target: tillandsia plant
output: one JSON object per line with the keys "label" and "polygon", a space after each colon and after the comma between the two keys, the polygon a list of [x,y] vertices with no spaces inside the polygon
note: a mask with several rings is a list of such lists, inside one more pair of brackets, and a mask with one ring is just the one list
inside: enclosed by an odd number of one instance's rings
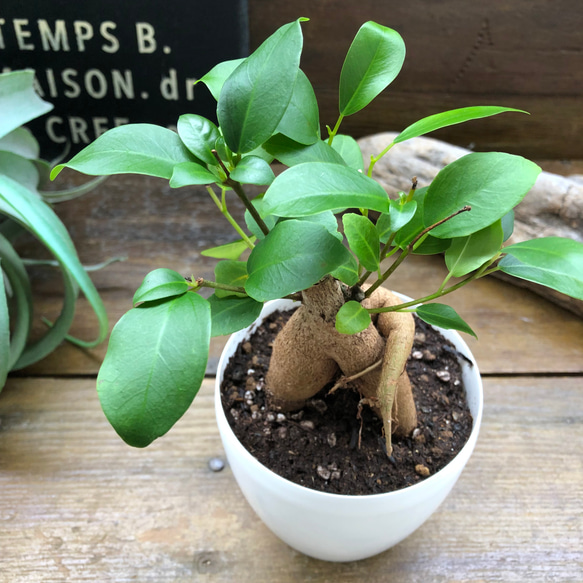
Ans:
{"label": "tillandsia plant", "polygon": [[[312,85],[299,66],[302,47],[302,18],[281,27],[247,58],[220,63],[201,79],[217,100],[218,126],[199,115],[182,115],[176,131],[145,124],[123,126],[106,132],[69,162],[54,169],[55,176],[64,165],[87,174],[141,173],[169,179],[172,188],[203,184],[218,208],[239,235],[235,242],[204,252],[217,259],[214,282],[199,278],[186,279],[176,272],[162,267],[148,274],[133,298],[135,306],[116,324],[96,383],[104,412],[120,436],[132,446],[145,446],[168,431],[190,405],[204,377],[211,336],[229,334],[253,323],[265,301],[283,297],[301,300],[301,305],[276,339],[265,386],[275,407],[294,410],[341,374],[352,379],[365,400],[382,419],[389,454],[392,434],[409,434],[416,425],[416,412],[405,367],[414,337],[413,312],[428,323],[474,333],[452,308],[433,301],[498,270],[583,298],[583,245],[561,238],[545,238],[503,247],[512,229],[512,211],[534,184],[541,168],[521,157],[502,153],[471,153],[443,169],[428,188],[415,188],[392,199],[372,177],[374,164],[402,141],[454,124],[516,110],[491,106],[463,108],[430,116],[406,128],[365,166],[356,140],[339,132],[343,118],[360,111],[395,79],[405,59],[405,44],[398,32],[370,21],[361,26],[346,55],[339,80],[339,118],[322,140],[318,107]],[[444,253],[448,274],[438,290],[406,303],[381,285],[414,253]],[[245,226],[237,223],[228,210],[234,197],[246,205]],[[249,200],[245,185],[265,185],[265,193]],[[270,164],[274,159],[288,167],[275,178]],[[215,291],[207,300],[199,292],[206,287]]]}
{"label": "tillandsia plant", "polygon": [[[93,347],[105,339],[109,328],[106,312],[98,293],[79,260],[73,243],[64,225],[51,208],[52,203],[73,198],[91,190],[101,179],[93,180],[82,186],[60,191],[43,189],[49,181],[51,164],[39,158],[39,144],[29,130],[20,126],[51,110],[53,106],[39,98],[33,89],[34,71],[25,70],[0,74],[0,391],[4,385],[9,371],[23,368],[40,360],[51,352],[66,338],[84,347]],[[64,300],[61,314],[41,338],[33,338],[31,334],[34,306],[31,284],[26,267],[31,264],[56,264],[62,273],[64,285]],[[96,340],[88,342],[68,337],[68,333],[73,322],[76,301],[81,291],[85,294],[96,314],[99,324],[99,330]],[[54,260],[29,260],[21,257],[14,244],[19,235],[27,231],[36,237],[54,255]]]}

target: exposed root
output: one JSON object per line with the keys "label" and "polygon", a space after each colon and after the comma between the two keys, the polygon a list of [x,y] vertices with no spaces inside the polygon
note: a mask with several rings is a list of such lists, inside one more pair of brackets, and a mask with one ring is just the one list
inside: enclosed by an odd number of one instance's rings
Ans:
{"label": "exposed root", "polygon": [[[340,283],[329,276],[311,288],[302,292],[303,303],[280,332],[274,344],[270,368],[266,378],[267,390],[275,406],[287,410],[297,409],[340,374],[342,375],[329,392],[333,392],[350,382],[354,383],[363,396],[362,403],[370,406],[382,419],[388,456],[392,453],[391,434],[407,435],[416,427],[416,413],[409,380],[405,371],[405,365],[413,344],[414,322],[411,314],[395,312],[381,313],[367,329],[356,335],[342,335],[335,328],[336,313],[346,300]],[[374,308],[398,304],[400,300],[385,288],[379,288],[361,303],[366,307]]]}

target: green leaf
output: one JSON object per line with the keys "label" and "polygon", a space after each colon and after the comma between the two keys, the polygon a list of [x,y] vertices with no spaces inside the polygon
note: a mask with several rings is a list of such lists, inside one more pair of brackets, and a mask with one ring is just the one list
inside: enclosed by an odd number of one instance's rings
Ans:
{"label": "green leaf", "polygon": [[559,237],[544,237],[511,245],[503,249],[507,254],[498,264],[501,271],[510,275],[548,287],[577,299],[583,300],[583,244],[573,240]]}
{"label": "green leaf", "polygon": [[353,301],[349,301],[343,305],[337,313],[335,326],[338,332],[345,334],[357,334],[368,328],[371,323],[371,318],[369,313],[359,302]]}
{"label": "green leaf", "polygon": [[269,164],[261,158],[256,156],[249,155],[242,158],[235,168],[230,174],[230,178],[235,181],[245,184],[268,185],[272,183],[275,178],[275,176]]}
{"label": "green leaf", "polygon": [[58,165],[51,171],[51,179],[55,178],[63,168],[67,167],[89,175],[108,175],[128,173],[142,174],[170,179],[175,165],[185,162],[196,161],[175,132],[159,126],[148,124],[129,124],[110,129],[76,155],[67,163]]}
{"label": "green leaf", "polygon": [[[248,277],[247,270],[247,262],[239,261],[226,260],[224,261],[220,261],[215,267],[215,278],[217,283],[244,288],[244,287]],[[215,291],[215,295],[220,298],[227,297],[245,297],[244,294],[240,294],[236,292],[217,289]]]}
{"label": "green leaf", "polygon": [[[260,196],[251,201],[252,205],[256,208],[259,214],[270,231],[275,225],[279,218],[273,215],[263,216],[263,197]],[[265,235],[249,211],[250,210],[246,210],[244,216],[247,227],[252,234],[259,240],[263,239]]]}
{"label": "green leaf", "polygon": [[33,160],[38,159],[40,152],[40,148],[38,142],[31,132],[26,127],[18,127],[0,139],[0,151],[8,151],[28,159]]}
{"label": "green leaf", "polygon": [[187,410],[197,393],[204,378],[208,358],[211,326],[210,304],[196,293],[186,293],[169,300],[146,303],[127,312],[113,328],[107,352],[97,378],[97,390],[105,415],[120,437],[130,445],[137,447],[145,447],[158,437],[165,434]]}
{"label": "green leaf", "polygon": [[345,116],[353,114],[364,108],[382,91],[394,80],[400,71],[405,58],[405,45],[403,39],[396,31],[370,21],[362,25],[355,37],[348,51],[342,68],[340,80],[340,113]]}
{"label": "green leaf", "polygon": [[312,86],[309,80],[303,71],[299,70],[289,105],[276,129],[276,131],[301,144],[310,145],[320,140],[320,127],[318,103]]}
{"label": "green leaf", "polygon": [[250,325],[259,317],[263,304],[249,297],[239,298],[234,297],[220,298],[213,294],[208,300],[211,307],[212,321],[211,337],[231,334]]}
{"label": "green leaf", "polygon": [[98,176],[82,184],[61,190],[39,191],[39,193],[45,202],[50,203],[57,203],[72,200],[80,197],[87,193],[92,191],[107,179],[107,176]]}
{"label": "green leaf", "polygon": [[76,284],[82,290],[98,318],[99,332],[97,337],[94,341],[86,342],[78,341],[77,344],[86,347],[93,347],[104,340],[109,328],[106,310],[98,293],[77,257],[74,245],[69,236],[66,229],[52,209],[32,193],[8,177],[0,176],[0,213],[6,214],[25,227],[34,235],[51,251],[62,267],[66,286]]}
{"label": "green leaf", "polygon": [[349,253],[347,256],[346,261],[334,270],[330,272],[331,276],[350,286],[354,285],[358,282],[359,278],[358,264],[353,255]]}
{"label": "green leaf", "polygon": [[169,184],[171,188],[178,188],[193,185],[207,185],[217,182],[217,177],[204,167],[194,162],[182,162],[174,167]]}
{"label": "green leaf", "polygon": [[300,144],[281,134],[277,134],[268,140],[264,145],[265,149],[276,159],[283,164],[290,167],[309,162],[327,162],[336,164],[345,165],[345,162],[341,155],[324,141],[319,140],[310,145]]}
{"label": "green leaf", "polygon": [[501,222],[504,235],[503,236],[503,242],[507,241],[513,233],[514,229],[514,221],[515,215],[513,210],[511,210],[502,217]]}
{"label": "green leaf", "polygon": [[272,35],[230,75],[223,85],[218,101],[217,114],[226,143],[233,152],[246,153],[263,144],[276,130],[290,102],[299,68],[299,64],[302,47],[302,34],[299,20],[281,27]]}
{"label": "green leaf", "polygon": [[2,259],[0,256],[0,392],[4,386],[9,371],[10,359],[10,324],[7,299],[4,281],[4,276],[2,268]]}
{"label": "green leaf", "polygon": [[537,165],[519,156],[496,152],[471,153],[451,163],[439,172],[428,189],[424,204],[424,224],[430,226],[460,210],[467,204],[473,210],[464,212],[433,229],[430,234],[439,238],[449,238],[466,236],[484,228],[498,220],[518,204],[532,187],[541,170]]}
{"label": "green leaf", "polygon": [[364,170],[364,163],[361,149],[356,140],[350,136],[338,134],[334,138],[331,147],[339,153],[346,164],[350,167],[363,172]]}
{"label": "green leaf", "polygon": [[25,348],[30,333],[34,308],[33,303],[32,291],[28,274],[20,257],[6,238],[0,234],[0,257],[2,262],[1,267],[9,283],[12,295],[10,319],[6,319],[6,326],[10,325],[12,329],[12,336],[10,340],[10,353],[6,362],[8,370],[11,370],[20,357]]}
{"label": "green leaf", "polygon": [[274,299],[305,289],[316,283],[324,276],[348,261],[349,252],[336,237],[330,234],[326,228],[319,224],[298,220],[287,220],[277,224],[267,237],[258,243],[248,259],[248,270],[249,276],[245,288],[249,295],[259,301]]}
{"label": "green leaf", "polygon": [[343,235],[338,230],[338,221],[336,217],[332,211],[324,211],[324,212],[313,215],[298,218],[299,220],[308,221],[313,223],[317,223],[325,227],[328,231],[332,235],[342,242],[343,240]]}
{"label": "green leaf", "polygon": [[[249,248],[247,244],[244,240],[240,239],[233,242],[207,249],[201,252],[201,255],[207,257],[211,257],[219,259],[225,259],[236,260]],[[254,241],[255,237],[252,237],[251,240]]]}
{"label": "green leaf", "polygon": [[400,205],[400,201],[396,201],[392,200],[390,203],[389,212],[381,215],[376,225],[379,233],[380,240],[383,244],[387,243],[390,237],[394,232],[398,231],[410,222],[413,218],[417,209],[417,200],[412,200]]}
{"label": "green leaf", "polygon": [[[416,209],[412,218],[409,219],[396,233],[394,240],[394,244],[403,249],[418,235],[422,232],[425,227],[423,218],[424,212],[424,204],[428,189],[426,186],[415,190],[412,201],[416,203]],[[391,208],[395,203],[391,201]]]}
{"label": "green leaf", "polygon": [[388,212],[389,200],[385,191],[376,181],[351,168],[331,163],[316,163],[308,162],[288,169],[277,177],[265,194],[263,209],[265,215],[272,214],[285,217],[294,217],[307,216],[329,210],[335,211],[339,209],[354,208],[365,208],[382,212]]}
{"label": "green leaf", "polygon": [[193,114],[184,114],[179,117],[177,124],[177,130],[181,140],[191,153],[206,164],[212,165],[216,165],[217,161],[212,151],[215,147],[216,140],[220,137],[219,131],[215,124],[201,116]]}
{"label": "green leaf", "polygon": [[34,89],[34,71],[29,70],[0,73],[0,113],[0,139],[20,126],[52,110],[53,106],[39,98]]}
{"label": "green leaf", "polygon": [[183,294],[187,291],[189,287],[184,277],[175,271],[165,268],[158,268],[147,274],[142,283],[135,293],[133,300],[134,307],[139,303],[144,302],[163,299]]}
{"label": "green leaf", "polygon": [[393,143],[399,143],[415,137],[421,136],[442,128],[472,120],[491,116],[506,112],[513,112],[528,113],[522,110],[511,108],[495,106],[473,106],[471,107],[461,108],[452,110],[429,116],[420,120],[409,126],[404,130],[394,139]]}
{"label": "green leaf", "polygon": [[440,327],[444,329],[453,329],[467,333],[477,338],[476,334],[471,328],[457,313],[454,309],[447,305],[438,303],[433,303],[420,306],[416,310],[417,315],[428,324]]}
{"label": "green leaf", "polygon": [[452,239],[451,244],[445,253],[445,262],[448,269],[453,277],[460,277],[469,273],[480,267],[487,261],[493,258],[501,248],[503,240],[503,231],[500,219],[499,220],[493,224],[472,234],[465,237],[457,237]]}
{"label": "green leaf", "polygon": [[16,181],[29,190],[35,192],[39,183],[39,174],[35,164],[31,161],[19,155],[5,151],[0,151],[0,174],[7,176]]}
{"label": "green leaf", "polygon": [[367,217],[352,213],[348,213],[343,216],[343,222],[345,234],[347,238],[349,246],[360,262],[367,270],[373,272],[378,270],[379,266],[380,245],[379,236],[375,226]]}
{"label": "green leaf", "polygon": [[235,69],[246,60],[243,58],[225,61],[218,64],[196,82],[200,82],[207,86],[207,87],[216,101],[218,101],[223,86],[228,77],[232,74]]}
{"label": "green leaf", "polygon": [[413,253],[419,255],[433,255],[443,253],[448,249],[451,244],[452,239],[439,239],[430,235],[426,235],[423,240],[417,243],[414,248]]}

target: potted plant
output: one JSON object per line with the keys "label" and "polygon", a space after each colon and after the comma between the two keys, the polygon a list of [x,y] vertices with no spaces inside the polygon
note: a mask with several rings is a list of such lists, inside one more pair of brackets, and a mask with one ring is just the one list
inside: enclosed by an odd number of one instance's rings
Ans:
{"label": "potted plant", "polygon": [[[512,228],[512,211],[533,185],[541,169],[524,158],[503,153],[472,153],[444,168],[427,188],[412,188],[391,198],[371,176],[375,163],[399,143],[449,125],[516,110],[495,106],[469,107],[429,116],[406,128],[365,166],[357,142],[339,131],[343,118],[364,108],[397,77],[405,57],[405,45],[398,32],[369,21],[361,27],[347,53],[340,78],[338,119],[322,140],[318,108],[312,85],[300,68],[303,18],[280,28],[247,58],[219,64],[201,79],[217,100],[218,125],[197,115],[181,115],[176,131],[146,124],[123,126],[106,132],[67,163],[54,168],[53,177],[65,166],[92,175],[127,173],[147,174],[168,179],[172,187],[204,185],[217,207],[238,233],[237,241],[205,252],[218,260],[213,281],[160,268],[147,275],[133,298],[134,306],[115,326],[96,385],[107,418],[125,442],[141,448],[167,432],[189,407],[203,380],[211,336],[235,333],[253,324],[267,301],[285,299],[301,304],[275,340],[265,388],[271,408],[292,412],[343,374],[355,383],[363,402],[381,418],[387,459],[391,459],[393,436],[412,434],[417,426],[416,408],[405,368],[416,332],[412,312],[428,324],[438,326],[456,342],[475,427],[466,447],[454,461],[422,483],[392,493],[354,497],[321,493],[291,483],[264,469],[235,439],[225,418],[217,386],[217,416],[230,463],[250,502],[275,532],[304,553],[330,560],[350,560],[367,556],[387,548],[414,530],[448,493],[475,443],[481,410],[481,388],[475,363],[456,331],[474,332],[453,309],[435,300],[498,270],[583,298],[583,246],[568,239],[544,238],[504,247]],[[421,298],[403,299],[381,285],[414,253],[444,253],[448,274],[440,287]],[[245,225],[238,224],[228,210],[234,196],[246,205]],[[250,200],[246,184],[265,186],[265,193]],[[288,168],[276,177],[270,164],[274,159]],[[218,375],[235,348],[229,344]],[[215,292],[207,298],[200,294],[207,289]],[[234,340],[250,337],[243,331]]]}
{"label": "potted plant", "polygon": [[[39,158],[39,144],[30,131],[22,125],[51,110],[52,105],[40,99],[34,90],[34,71],[24,70],[0,74],[0,323],[0,391],[9,372],[26,367],[42,359],[51,352],[66,338],[80,346],[90,348],[105,340],[109,327],[105,309],[97,291],[79,260],[74,246],[65,227],[51,208],[51,204],[79,196],[93,189],[102,179],[93,180],[81,186],[62,190],[46,190],[52,164]],[[60,315],[41,337],[31,335],[34,312],[33,293],[27,267],[32,264],[47,264],[58,268],[62,273],[64,285],[63,307]],[[94,341],[84,341],[67,336],[74,319],[76,301],[81,290],[85,294],[98,319],[99,331]],[[54,260],[32,260],[21,256],[15,243],[20,235],[27,232],[37,238],[54,256]]]}

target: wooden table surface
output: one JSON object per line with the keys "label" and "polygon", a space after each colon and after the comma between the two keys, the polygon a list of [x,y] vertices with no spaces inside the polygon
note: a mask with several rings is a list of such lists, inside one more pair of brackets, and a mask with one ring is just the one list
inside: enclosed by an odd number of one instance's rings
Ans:
{"label": "wooden table surface", "polygon": [[[95,376],[106,347],[84,352],[66,344],[42,362],[11,377],[0,397],[0,583],[217,581],[221,582],[482,582],[583,581],[583,321],[531,293],[494,279],[482,280],[451,297],[451,303],[477,331],[480,341],[468,340],[484,375],[485,403],[483,426],[474,455],[450,496],[427,523],[405,541],[381,555],[359,562],[335,564],[311,559],[292,550],[269,532],[245,502],[228,467],[214,474],[207,464],[212,457],[225,457],[214,421],[212,376],[223,338],[213,343],[208,377],[191,408],[169,434],[145,450],[131,449],[119,440],[104,418],[95,393]],[[162,181],[140,177],[114,177],[84,199],[61,204],[57,210],[68,226],[86,265],[124,254],[129,259],[92,274],[114,322],[129,308],[133,292],[149,269],[164,266],[198,276],[212,276],[213,261],[199,255],[205,247],[235,239],[200,189],[170,190]],[[439,258],[416,258],[407,274],[397,271],[390,286],[413,297],[421,295],[440,283],[444,271]],[[51,318],[59,312],[60,280],[49,269],[35,271],[39,313]],[[81,300],[73,333],[88,338],[95,329],[95,321]],[[241,218],[241,210],[234,207],[233,214]]]}

